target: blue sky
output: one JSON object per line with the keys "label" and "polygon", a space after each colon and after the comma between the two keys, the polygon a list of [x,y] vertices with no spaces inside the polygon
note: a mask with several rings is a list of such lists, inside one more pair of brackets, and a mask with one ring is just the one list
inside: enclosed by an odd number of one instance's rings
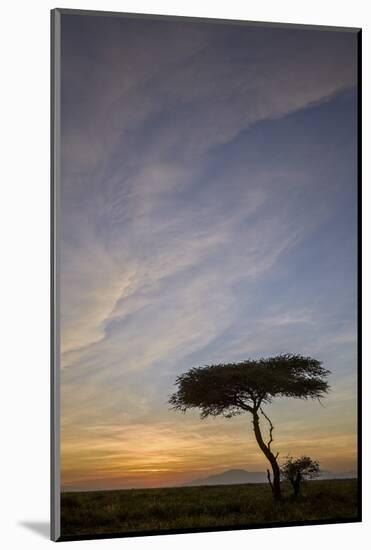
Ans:
{"label": "blue sky", "polygon": [[64,486],[91,488],[172,485],[235,466],[257,471],[266,467],[250,432],[250,418],[200,421],[196,413],[183,416],[169,410],[166,401],[177,375],[194,366],[290,352],[314,356],[332,371],[332,392],[323,405],[286,400],[269,406],[276,427],[276,444],[281,453],[310,453],[329,470],[355,469],[356,397],[356,108],[356,33],[288,28],[266,28],[235,25],[62,15],[62,157],[61,218],[62,478]]}

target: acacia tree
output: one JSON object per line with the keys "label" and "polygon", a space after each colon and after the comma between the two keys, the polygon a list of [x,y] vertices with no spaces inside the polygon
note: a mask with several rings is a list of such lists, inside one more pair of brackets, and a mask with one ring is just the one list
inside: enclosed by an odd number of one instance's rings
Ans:
{"label": "acacia tree", "polygon": [[282,477],[290,482],[293,488],[294,494],[295,497],[299,495],[302,481],[319,477],[320,469],[318,461],[312,459],[308,456],[303,456],[294,460],[293,457],[288,457],[285,463],[281,467],[281,471]]}
{"label": "acacia tree", "polygon": [[[262,405],[270,403],[275,397],[290,397],[304,399],[319,399],[327,393],[329,388],[326,378],[330,372],[322,367],[322,363],[314,358],[291,354],[286,354],[268,358],[262,358],[258,360],[248,360],[236,363],[224,363],[193,368],[176,378],[177,391],[169,397],[170,408],[184,412],[192,408],[200,408],[200,418],[204,419],[210,416],[222,416],[229,418],[244,413],[251,413],[254,434],[259,447],[269,462],[273,475],[273,481],[269,469],[267,470],[269,482],[275,499],[281,498],[280,477],[280,469],[277,461],[278,453],[274,453],[272,449],[274,427],[270,419],[263,410]],[[261,415],[265,418],[269,426],[269,439],[265,442],[261,430]]]}

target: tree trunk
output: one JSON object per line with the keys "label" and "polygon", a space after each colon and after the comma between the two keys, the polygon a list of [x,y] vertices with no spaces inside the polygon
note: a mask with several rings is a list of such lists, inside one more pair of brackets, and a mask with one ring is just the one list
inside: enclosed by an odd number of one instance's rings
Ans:
{"label": "tree trunk", "polygon": [[281,498],[280,475],[280,471],[278,463],[275,455],[271,451],[269,447],[265,443],[262,437],[260,428],[259,417],[258,413],[255,410],[253,413],[253,424],[254,432],[256,439],[257,443],[269,462],[271,466],[273,474],[273,481],[271,484],[272,491],[274,498],[278,500]]}

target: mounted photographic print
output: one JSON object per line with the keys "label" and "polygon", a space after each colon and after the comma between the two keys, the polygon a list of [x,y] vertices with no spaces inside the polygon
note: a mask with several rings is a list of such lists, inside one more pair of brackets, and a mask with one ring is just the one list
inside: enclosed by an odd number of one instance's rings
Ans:
{"label": "mounted photographic print", "polygon": [[361,521],[359,296],[360,236],[360,29],[234,21],[57,9],[52,14],[52,540],[67,540]]}

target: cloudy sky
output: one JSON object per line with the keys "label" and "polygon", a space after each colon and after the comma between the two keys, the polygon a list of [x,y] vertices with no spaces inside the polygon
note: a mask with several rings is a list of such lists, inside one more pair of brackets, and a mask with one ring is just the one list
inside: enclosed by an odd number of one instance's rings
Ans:
{"label": "cloudy sky", "polygon": [[62,15],[61,324],[61,363],[62,487],[85,489],[174,485],[231,468],[265,471],[266,465],[252,434],[251,419],[245,415],[231,419],[200,420],[196,411],[185,415],[169,410],[167,400],[177,375],[194,366],[291,352],[314,356],[331,370],[331,394],[323,403],[282,400],[266,408],[275,422],[275,444],[281,455],[307,453],[320,461],[322,468],[345,472],[356,467],[356,33],[288,28],[270,28],[212,23]]}

